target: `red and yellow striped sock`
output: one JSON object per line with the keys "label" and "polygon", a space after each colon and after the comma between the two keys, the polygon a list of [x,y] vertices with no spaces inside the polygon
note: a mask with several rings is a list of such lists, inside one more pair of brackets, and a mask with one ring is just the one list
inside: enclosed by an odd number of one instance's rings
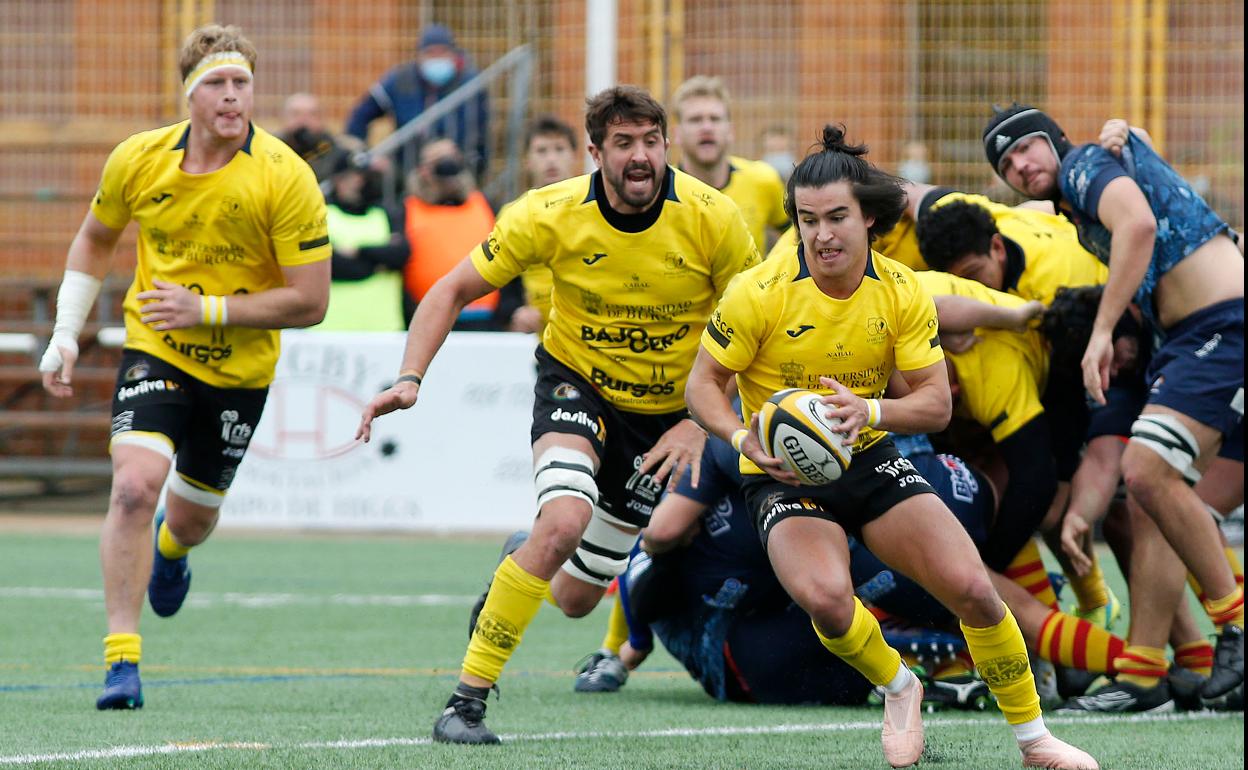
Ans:
{"label": "red and yellow striped sock", "polygon": [[1123,654],[1126,644],[1124,640],[1085,620],[1056,610],[1049,613],[1041,626],[1038,652],[1042,658],[1052,663],[1096,673],[1115,674],[1114,660]]}
{"label": "red and yellow striped sock", "polygon": [[1220,628],[1227,623],[1243,628],[1245,616],[1244,611],[1244,596],[1242,586],[1237,585],[1232,593],[1219,599],[1207,599],[1202,603],[1205,609],[1214,625]]}
{"label": "red and yellow striped sock", "polygon": [[1154,688],[1161,679],[1167,675],[1168,663],[1163,649],[1142,646],[1128,645],[1120,656],[1114,659],[1113,663],[1118,673],[1118,680],[1133,684],[1146,689]]}
{"label": "red and yellow striped sock", "polygon": [[[1244,574],[1243,567],[1234,549],[1228,546],[1224,548],[1224,553],[1228,563],[1231,568],[1238,588],[1242,589],[1244,582]],[[1205,604],[1207,597],[1199,583],[1194,576],[1189,573],[1188,578],[1189,585],[1201,603]],[[1219,624],[1216,629],[1221,632],[1221,627]]]}
{"label": "red and yellow striped sock", "polygon": [[1174,649],[1174,660],[1177,665],[1205,677],[1209,676],[1212,670],[1214,651],[1212,644],[1204,640],[1199,640],[1180,645]]}
{"label": "red and yellow striped sock", "polygon": [[1019,552],[1003,574],[1026,589],[1030,594],[1042,603],[1054,610],[1059,609],[1057,598],[1049,579],[1036,541],[1032,538]]}

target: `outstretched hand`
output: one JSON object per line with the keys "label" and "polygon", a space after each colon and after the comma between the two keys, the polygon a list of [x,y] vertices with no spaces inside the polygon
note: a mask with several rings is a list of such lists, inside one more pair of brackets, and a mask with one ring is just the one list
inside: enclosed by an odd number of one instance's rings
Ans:
{"label": "outstretched hand", "polygon": [[371,439],[371,424],[374,419],[383,415],[399,410],[408,409],[416,403],[419,387],[415,383],[406,381],[396,384],[376,395],[365,408],[355,438],[366,443]]}
{"label": "outstretched hand", "polygon": [[662,484],[666,479],[668,490],[674,489],[686,470],[691,473],[691,485],[696,488],[700,479],[700,463],[707,436],[706,432],[691,419],[683,419],[665,432],[656,443],[644,456],[639,472],[643,474],[658,466],[651,476],[657,484]]}

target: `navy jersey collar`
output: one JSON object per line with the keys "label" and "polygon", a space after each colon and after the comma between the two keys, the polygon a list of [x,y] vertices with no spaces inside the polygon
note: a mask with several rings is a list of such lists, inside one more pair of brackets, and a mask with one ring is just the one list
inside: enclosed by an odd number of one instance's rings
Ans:
{"label": "navy jersey collar", "polygon": [[[171,150],[186,150],[189,137],[190,125],[188,120],[187,125],[178,141]],[[251,156],[251,146],[255,133],[254,123],[249,122],[249,131],[241,150]]]}

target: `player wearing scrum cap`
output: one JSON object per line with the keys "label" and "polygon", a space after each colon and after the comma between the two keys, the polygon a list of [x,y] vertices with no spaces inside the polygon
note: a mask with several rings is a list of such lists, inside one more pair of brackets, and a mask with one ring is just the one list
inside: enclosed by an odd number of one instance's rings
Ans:
{"label": "player wearing scrum cap", "polygon": [[[958,616],[971,654],[1016,735],[1025,767],[1098,768],[1095,759],[1053,737],[1045,726],[1021,630],[997,594],[969,536],[910,462],[901,457],[884,431],[919,433],[942,430],[950,419],[951,399],[934,304],[911,270],[870,250],[871,238],[895,224],[906,203],[900,182],[865,161],[866,147],[846,144],[843,128],[825,126],[820,149],[801,161],[788,182],[786,209],[800,233],[801,247],[793,258],[765,262],[734,280],[707,325],[686,392],[689,408],[707,429],[740,450],[745,493],[779,582],[809,614],[822,644],[887,692],[882,740],[886,759],[896,768],[917,762],[925,745],[920,713],[923,687],[883,638],[877,621],[853,595],[846,533],[855,535],[886,563],[915,579]],[[794,475],[769,456],[729,403],[724,389],[735,375],[742,398],[742,414],[749,416],[775,391],[792,386],[822,391],[854,450],[853,462],[841,478],[829,485],[797,488]],[[883,399],[884,389],[895,372],[909,389],[905,396]]]}
{"label": "player wearing scrum cap", "polygon": [[[1221,628],[1212,672],[1202,689],[1203,698],[1217,699],[1243,683],[1243,592],[1224,556],[1217,526],[1186,479],[1198,477],[1243,422],[1244,266],[1231,229],[1187,183],[1142,138],[1131,132],[1117,155],[1094,143],[1074,147],[1056,122],[1038,108],[1016,104],[992,116],[983,134],[986,155],[993,168],[1012,188],[1033,199],[1051,200],[1076,223],[1082,243],[1110,268],[1082,363],[1084,388],[1102,404],[1114,353],[1112,331],[1132,300],[1162,340],[1145,375],[1151,391],[1121,461],[1128,490],[1149,516],[1137,517],[1132,562],[1150,564],[1150,569],[1133,571],[1131,589],[1133,604],[1147,599],[1169,617],[1183,590],[1184,564],[1204,590],[1204,606],[1212,622]],[[1098,697],[1080,700],[1081,710],[1138,710],[1148,703],[1166,675],[1164,623],[1147,629],[1133,622],[1129,671]]]}
{"label": "player wearing scrum cap", "polygon": [[[317,324],[325,314],[330,276],[325,204],[310,167],[283,143],[251,122],[256,49],[235,27],[211,24],[194,30],[178,55],[190,119],[129,137],[111,152],[90,209],[69,249],[53,335],[39,366],[45,388],[55,397],[70,398],[78,338],[127,223],[139,223],[135,277],[124,301],[126,339],[112,409],[112,489],[100,545],[108,634],[104,639],[107,674],[98,709],[141,708],[139,616],[146,588],[155,613],[166,617],[178,611],[189,587],[188,550],[206,540],[263,409],[280,348],[277,329]],[[152,523],[159,495],[173,463],[176,467],[153,545]]]}

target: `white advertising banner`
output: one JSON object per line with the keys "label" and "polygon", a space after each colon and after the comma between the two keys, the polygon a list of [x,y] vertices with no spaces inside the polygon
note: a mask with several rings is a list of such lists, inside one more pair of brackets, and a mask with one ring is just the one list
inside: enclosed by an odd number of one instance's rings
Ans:
{"label": "white advertising banner", "polygon": [[404,333],[344,333],[289,330],[282,333],[282,352],[266,406],[222,510],[221,527],[417,530],[424,531],[512,530],[531,527],[535,509],[529,436],[535,376],[534,336],[508,333],[452,333],[426,374],[416,407],[375,419],[369,444],[354,439],[364,405],[395,378],[404,351]]}

